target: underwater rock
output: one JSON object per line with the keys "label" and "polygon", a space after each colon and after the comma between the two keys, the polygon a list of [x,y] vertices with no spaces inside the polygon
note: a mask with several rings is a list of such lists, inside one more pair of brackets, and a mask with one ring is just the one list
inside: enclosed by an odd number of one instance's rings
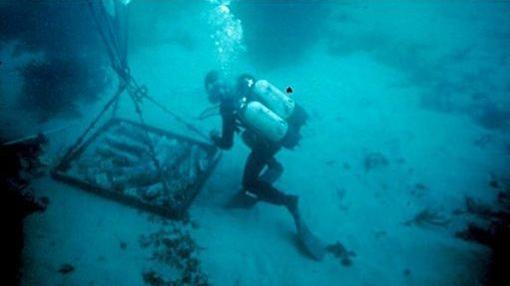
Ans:
{"label": "underwater rock", "polygon": [[381,153],[377,152],[373,152],[366,155],[364,161],[364,167],[366,172],[376,168],[385,167],[389,165],[389,162],[387,158]]}
{"label": "underwater rock", "polygon": [[123,241],[121,241],[119,245],[122,250],[126,250],[127,248],[127,243]]}
{"label": "underwater rock", "polygon": [[68,263],[62,264],[58,271],[59,272],[64,275],[68,274],[74,271],[75,270],[74,266]]}

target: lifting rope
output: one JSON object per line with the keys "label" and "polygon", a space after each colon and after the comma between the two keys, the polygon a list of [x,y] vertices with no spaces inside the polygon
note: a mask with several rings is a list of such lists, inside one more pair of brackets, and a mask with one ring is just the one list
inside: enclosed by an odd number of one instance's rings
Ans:
{"label": "lifting rope", "polygon": [[[119,45],[119,38],[115,36],[114,27],[104,7],[95,5],[91,0],[87,0],[88,7],[96,24],[96,27],[106,48],[112,68],[118,74],[120,81],[119,86],[113,97],[105,104],[103,108],[72,146],[68,150],[62,159],[58,167],[64,167],[71,158],[80,148],[85,139],[90,132],[97,124],[102,117],[109,109],[113,107],[113,111],[112,116],[115,118],[121,94],[126,91],[132,100],[141,125],[145,124],[140,104],[144,98],[171,116],[178,122],[199,136],[207,142],[211,139],[193,125],[189,123],[148,95],[147,88],[138,84],[135,79],[131,76],[127,63],[127,26],[124,41],[124,47],[121,52]],[[164,176],[160,163],[157,159],[154,146],[147,131],[145,129],[145,140],[149,150],[151,158],[161,179],[164,189],[168,191],[168,185]],[[118,14],[116,18],[117,24],[117,33],[120,28],[120,22]],[[117,12],[121,9],[116,5]],[[102,17],[104,24],[100,25]]]}
{"label": "lifting rope", "polygon": [[[167,108],[152,97],[148,95],[147,90],[145,86],[140,86],[131,75],[127,66],[127,27],[125,27],[125,33],[124,46],[123,48],[124,54],[120,56],[121,51],[119,45],[119,40],[113,30],[112,24],[106,11],[103,6],[97,7],[93,4],[92,0],[87,0],[88,5],[99,33],[106,47],[112,67],[121,79],[125,81],[128,87],[132,85],[135,91],[139,91],[143,90],[146,92],[137,92],[136,95],[138,100],[145,98],[166,113],[174,118],[178,122],[187,128],[187,129],[196,134],[207,142],[210,142],[210,138],[192,124],[188,122],[178,115]],[[101,14],[104,21],[104,25],[101,25],[98,14]],[[115,103],[113,115],[115,116],[117,107],[117,103]],[[116,5],[116,12],[121,9]],[[116,20],[118,24],[120,20],[118,16]],[[106,26],[107,31],[103,31],[105,30],[104,26]],[[119,24],[116,28],[120,29]]]}
{"label": "lifting rope", "polygon": [[[149,149],[149,155],[151,158],[161,180],[165,192],[169,192],[169,187],[160,163],[157,158],[153,142],[152,141],[147,130],[144,127],[144,135],[146,143]],[[140,122],[143,126],[145,123],[138,99],[135,96],[138,91],[128,93],[132,99],[137,114]]]}
{"label": "lifting rope", "polygon": [[[120,58],[117,58],[118,54],[115,50],[115,43],[110,38],[109,40],[103,27],[109,23],[107,18],[103,17],[103,19],[107,22],[102,24],[99,18],[98,12],[102,14],[102,15],[108,17],[105,15],[106,11],[104,11],[104,7],[100,6],[100,8],[95,8],[95,6],[91,0],[86,0],[87,4],[89,8],[89,10],[96,25],[96,28],[104,44],[108,54],[112,68],[116,71],[120,70],[120,66],[119,66],[122,61]],[[102,11],[102,13],[97,11],[97,10]]]}

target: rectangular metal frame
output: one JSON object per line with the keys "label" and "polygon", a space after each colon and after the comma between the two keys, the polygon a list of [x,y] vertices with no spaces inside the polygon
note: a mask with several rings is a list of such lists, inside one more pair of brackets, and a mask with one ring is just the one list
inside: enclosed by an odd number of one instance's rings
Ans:
{"label": "rectangular metal frame", "polygon": [[[167,217],[176,219],[183,218],[187,210],[216,166],[221,156],[221,154],[215,146],[165,130],[135,122],[127,119],[113,118],[107,122],[94,133],[64,162],[60,162],[51,172],[52,177],[55,179],[77,187],[81,189],[121,203],[158,214]],[[147,130],[149,133],[153,133],[193,144],[198,145],[206,150],[210,163],[208,167],[205,171],[199,173],[196,181],[181,192],[185,192],[185,199],[182,204],[164,207],[163,206],[151,204],[136,197],[127,195],[123,193],[92,183],[66,173],[69,163],[80,158],[80,157],[89,146],[92,143],[103,133],[107,131],[112,127],[122,123],[126,123],[138,128]]]}

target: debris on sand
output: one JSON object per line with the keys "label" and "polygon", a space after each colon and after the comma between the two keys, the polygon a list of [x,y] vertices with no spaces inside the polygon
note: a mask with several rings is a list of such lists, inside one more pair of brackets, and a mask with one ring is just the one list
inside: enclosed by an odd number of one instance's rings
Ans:
{"label": "debris on sand", "polygon": [[207,276],[202,271],[200,267],[200,261],[197,253],[200,248],[195,242],[191,236],[188,229],[181,224],[173,223],[170,228],[166,228],[146,236],[140,236],[140,245],[144,248],[152,247],[153,251],[151,259],[168,266],[173,270],[180,272],[180,277],[175,279],[166,278],[162,275],[152,270],[147,270],[142,273],[143,278],[146,284],[154,286],[181,285],[204,286],[209,285]]}
{"label": "debris on sand", "polygon": [[433,226],[444,227],[449,226],[450,220],[441,215],[434,211],[429,208],[425,208],[419,212],[411,219],[403,223],[407,226],[412,226],[412,225],[424,227],[425,226]]}
{"label": "debris on sand", "polygon": [[338,242],[336,242],[336,243],[328,245],[325,249],[332,254],[335,257],[339,259],[342,265],[347,266],[353,265],[352,264],[352,260],[351,258],[356,256],[355,252],[353,251],[348,251],[342,243]]}
{"label": "debris on sand", "polygon": [[388,160],[382,153],[377,152],[373,152],[366,155],[364,161],[364,167],[366,172],[370,171],[377,168],[384,167],[389,165],[389,161]]}
{"label": "debris on sand", "polygon": [[74,266],[68,263],[64,263],[59,269],[58,272],[59,272],[64,275],[68,274],[74,271],[75,270]]}

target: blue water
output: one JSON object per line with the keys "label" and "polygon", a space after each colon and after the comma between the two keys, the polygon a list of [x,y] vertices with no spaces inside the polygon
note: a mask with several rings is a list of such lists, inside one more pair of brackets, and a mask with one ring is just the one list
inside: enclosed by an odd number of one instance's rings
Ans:
{"label": "blue water", "polygon": [[[491,254],[488,247],[458,238],[455,234],[481,218],[466,211],[466,197],[497,211],[499,194],[510,187],[510,3],[506,1],[243,1],[239,0],[177,1],[132,0],[128,7],[127,59],[132,77],[147,87],[149,95],[204,133],[222,128],[220,116],[199,120],[198,115],[209,106],[203,84],[206,73],[215,68],[233,80],[242,72],[267,80],[283,90],[291,85],[294,99],[306,109],[311,118],[302,131],[303,139],[295,150],[283,150],[276,156],[286,170],[275,186],[285,192],[299,196],[303,216],[312,231],[325,243],[339,242],[355,254],[348,266],[329,253],[320,263],[309,258],[297,246],[292,219],[283,208],[261,203],[249,210],[227,210],[223,206],[240,187],[244,163],[250,151],[237,136],[233,148],[225,153],[188,212],[194,227],[184,226],[90,194],[45,176],[33,180],[34,194],[51,199],[47,211],[27,218],[22,285],[150,285],[143,274],[150,270],[169,279],[179,277],[174,267],[152,258],[154,247],[143,247],[140,238],[163,229],[185,228],[199,247],[195,254],[210,285],[482,285]],[[52,167],[80,134],[117,89],[118,77],[110,67],[107,54],[84,0],[58,2],[4,1],[0,3],[0,138],[13,139],[48,130],[49,143],[44,159]],[[141,107],[147,124],[201,140],[199,136],[185,128],[179,121],[144,99]],[[125,118],[138,119],[127,95],[119,102],[118,115]],[[58,271],[63,263],[71,263],[75,269],[67,275]],[[423,210],[432,216],[414,220]]]}

